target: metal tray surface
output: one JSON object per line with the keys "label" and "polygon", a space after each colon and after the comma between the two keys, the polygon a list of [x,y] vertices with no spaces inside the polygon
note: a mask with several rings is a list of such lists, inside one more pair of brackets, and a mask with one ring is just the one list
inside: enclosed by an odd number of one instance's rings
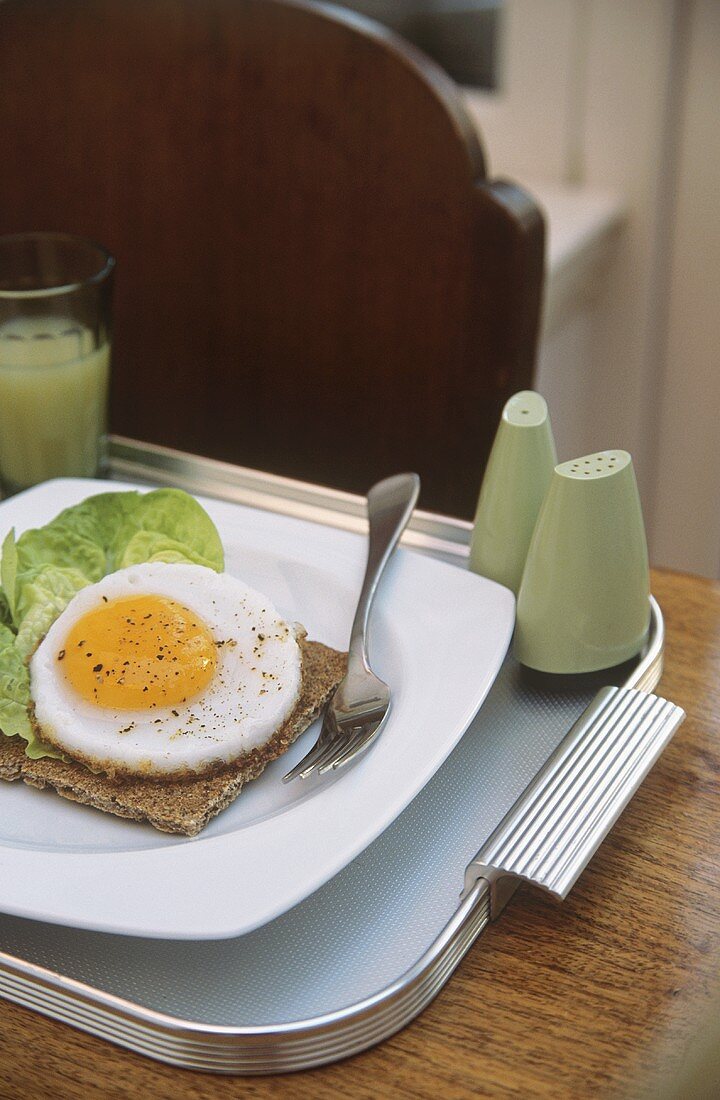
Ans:
{"label": "metal tray surface", "polygon": [[[508,657],[479,715],[438,773],[389,829],[337,876],[301,904],[269,924],[238,939],[202,942],[170,942],[88,932],[0,916],[0,995],[127,1047],[175,1065],[227,1073],[264,1073],[307,1068],[357,1052],[398,1031],[431,1001],[489,919],[489,894],[482,880],[460,901],[464,869],[602,686],[613,684],[651,688],[659,676],[662,648],[662,618],[655,606],[650,647],[644,660],[593,676],[562,678],[527,673]],[[362,500],[352,496],[241,470],[205,460],[173,453],[124,440],[111,444],[111,472],[124,480],[153,481],[276,510],[356,529],[362,522]],[[407,538],[408,544],[460,564],[467,555],[469,524],[424,513],[415,519]]]}

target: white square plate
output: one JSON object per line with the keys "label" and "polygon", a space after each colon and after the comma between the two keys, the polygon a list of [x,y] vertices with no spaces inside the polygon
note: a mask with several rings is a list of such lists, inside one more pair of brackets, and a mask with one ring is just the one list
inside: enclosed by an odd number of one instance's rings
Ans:
{"label": "white square plate", "polygon": [[[466,730],[497,675],[511,637],[515,599],[509,590],[478,576],[404,549],[397,551],[382,582],[372,614],[369,648],[373,668],[392,687],[393,705],[387,725],[373,748],[355,765],[328,778],[282,785],[281,776],[316,741],[318,722],[194,839],[166,836],[143,824],[126,821],[17,783],[0,783],[0,911],[48,922],[149,937],[207,939],[237,936],[268,922],[307,897],[354,858],[392,822],[435,773]],[[366,543],[362,536],[225,502],[201,499],[220,531],[226,551],[226,570],[268,595],[285,619],[304,623],[310,636],[339,649],[345,649],[365,565]],[[0,542],[11,525],[19,532],[46,523],[61,509],[95,493],[134,487],[115,483],[69,479],[47,483],[0,504]]]}

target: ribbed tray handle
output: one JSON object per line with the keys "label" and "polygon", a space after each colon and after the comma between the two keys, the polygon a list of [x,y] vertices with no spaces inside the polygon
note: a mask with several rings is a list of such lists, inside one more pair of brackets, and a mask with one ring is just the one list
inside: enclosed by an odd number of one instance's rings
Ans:
{"label": "ribbed tray handle", "polygon": [[608,687],[601,690],[465,870],[465,895],[481,878],[489,882],[491,893],[491,919],[495,919],[523,880],[564,899],[616,820],[684,719],[684,711],[667,700],[640,690]]}

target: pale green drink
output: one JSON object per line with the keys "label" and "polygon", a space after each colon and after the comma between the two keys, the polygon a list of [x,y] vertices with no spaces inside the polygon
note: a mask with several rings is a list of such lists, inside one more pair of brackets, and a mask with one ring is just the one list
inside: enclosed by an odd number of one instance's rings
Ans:
{"label": "pale green drink", "polygon": [[41,232],[0,237],[0,486],[6,495],[56,477],[94,477],[101,473],[107,418],[111,333],[111,300],[115,260],[104,248],[90,241],[63,233]]}
{"label": "pale green drink", "polygon": [[0,467],[4,483],[12,489],[23,488],[57,476],[96,476],[100,463],[100,445],[106,429],[110,350],[108,343],[96,348],[92,332],[71,319],[59,317],[18,317],[0,326]]}

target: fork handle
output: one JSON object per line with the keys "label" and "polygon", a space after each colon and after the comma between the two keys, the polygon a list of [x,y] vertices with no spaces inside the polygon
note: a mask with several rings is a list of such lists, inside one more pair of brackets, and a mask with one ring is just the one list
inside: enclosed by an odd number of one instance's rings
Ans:
{"label": "fork handle", "polygon": [[365,574],[351,631],[348,658],[348,673],[368,671],[366,643],[366,632],[370,608],[383,571],[407,524],[417,501],[420,487],[420,479],[416,473],[406,473],[393,476],[377,483],[368,491],[367,500],[369,528],[368,556]]}

